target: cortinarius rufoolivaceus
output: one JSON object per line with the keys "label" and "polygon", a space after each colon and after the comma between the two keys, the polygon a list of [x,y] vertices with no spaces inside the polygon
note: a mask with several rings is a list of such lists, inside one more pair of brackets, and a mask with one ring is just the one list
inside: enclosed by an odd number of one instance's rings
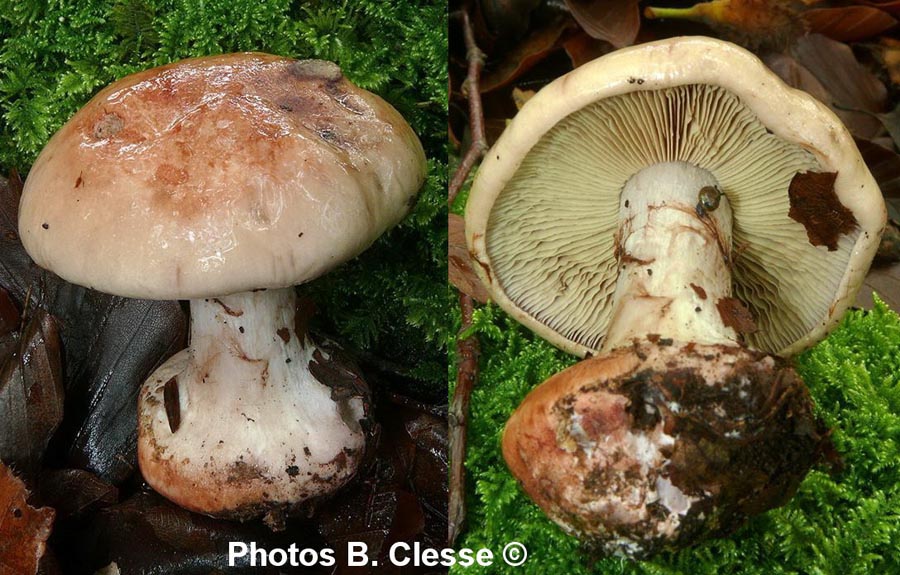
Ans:
{"label": "cortinarius rufoolivaceus", "polygon": [[367,385],[350,366],[338,364],[336,347],[312,342],[292,286],[309,281],[360,253],[411,209],[427,168],[421,143],[398,112],[380,98],[349,83],[334,63],[246,53],[187,60],[129,76],[102,90],[51,139],[30,172],[22,195],[19,226],[23,243],[35,262],[72,282],[117,295],[157,299],[191,299],[190,347],[171,358],[147,380],[140,395],[138,453],[142,474],[155,490],[186,508],[211,515],[242,519],[264,514],[271,525],[279,527],[285,513],[303,503],[333,493],[353,477],[364,452],[369,422]]}
{"label": "cortinarius rufoolivaceus", "polygon": [[734,530],[749,515],[785,503],[818,456],[822,436],[805,386],[785,359],[823,338],[850,305],[875,252],[886,217],[882,196],[846,129],[830,111],[805,93],[787,87],[751,53],[726,42],[697,37],[669,39],[620,50],[587,64],[549,84],[524,106],[486,157],[475,180],[466,208],[467,238],[474,261],[494,300],[517,320],[567,352],[593,357],[551,378],[527,397],[506,425],[502,449],[508,464],[529,495],[563,528],[609,553],[638,557]]}

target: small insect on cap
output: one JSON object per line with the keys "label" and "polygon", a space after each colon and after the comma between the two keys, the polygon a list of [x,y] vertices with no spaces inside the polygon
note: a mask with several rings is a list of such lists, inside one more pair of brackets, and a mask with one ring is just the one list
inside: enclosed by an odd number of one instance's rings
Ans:
{"label": "small insect on cap", "polygon": [[733,211],[733,294],[754,317],[758,330],[746,335],[748,345],[767,353],[791,355],[821,339],[837,322],[853,300],[877,248],[886,217],[883,200],[848,131],[828,108],[803,92],[788,87],[749,52],[730,43],[703,37],[681,37],[630,47],[595,60],[554,81],[527,102],[491,150],[476,176],[466,208],[467,240],[478,271],[495,301],[516,319],[561,349],[580,355],[600,350],[610,324],[619,266],[615,248],[622,188],[637,172],[659,163],[684,163],[709,172],[718,184],[697,197],[697,213],[715,210],[722,193]]}
{"label": "small insect on cap", "polygon": [[424,153],[418,138],[397,111],[379,97],[351,84],[335,64],[317,60],[298,60],[257,53],[238,53],[186,60],[127,76],[101,91],[52,137],[32,168],[22,194],[19,227],[24,246],[38,264],[72,282],[117,295],[158,299],[188,299],[300,284],[359,254],[410,210],[427,171]]}

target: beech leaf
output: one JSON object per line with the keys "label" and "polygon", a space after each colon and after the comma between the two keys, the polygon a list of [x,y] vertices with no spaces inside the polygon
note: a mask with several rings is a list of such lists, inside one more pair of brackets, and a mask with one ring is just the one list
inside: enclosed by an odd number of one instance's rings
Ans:
{"label": "beech leaf", "polygon": [[856,298],[855,305],[861,307],[871,309],[873,305],[872,293],[877,293],[880,299],[892,309],[900,309],[900,263],[894,263],[886,267],[873,267],[866,276]]}
{"label": "beech leaf", "polygon": [[896,16],[900,16],[900,0],[856,0],[857,2],[868,6],[872,6]]}
{"label": "beech leaf", "polygon": [[610,52],[614,48],[607,42],[594,38],[582,30],[577,33],[573,34],[563,42],[563,46],[572,63],[574,69],[586,63],[604,55]]}
{"label": "beech leaf", "polygon": [[843,42],[854,42],[877,36],[892,28],[897,24],[897,20],[886,12],[871,6],[856,6],[811,9],[804,12],[803,17],[808,24],[811,32],[819,33],[832,39]]}
{"label": "beech leaf", "polygon": [[489,66],[483,74],[479,87],[482,93],[490,92],[511,83],[541,61],[556,48],[558,41],[570,24],[570,20],[563,18],[557,18],[542,26],[526,36],[513,48],[505,53],[498,62]]}
{"label": "beech leaf", "polygon": [[41,476],[40,487],[41,500],[55,509],[59,520],[63,520],[72,517],[79,517],[101,508],[115,504],[118,500],[118,489],[87,471],[79,469],[48,470]]}
{"label": "beech leaf", "polygon": [[489,31],[499,46],[507,46],[510,41],[514,41],[522,37],[526,32],[529,25],[531,12],[540,5],[540,0],[481,0],[478,4],[482,15]]}
{"label": "beech leaf", "polygon": [[877,144],[864,140],[856,139],[856,144],[866,164],[876,181],[888,205],[888,214],[895,222],[900,223],[900,155]]}
{"label": "beech leaf", "polygon": [[229,543],[255,543],[259,547],[267,549],[279,548],[286,549],[294,542],[299,547],[324,548],[324,544],[307,525],[291,524],[287,532],[273,533],[260,522],[239,523],[211,518],[189,512],[153,493],[138,493],[126,501],[98,510],[86,526],[70,525],[62,533],[71,543],[65,563],[74,573],[91,573],[114,561],[122,573],[139,573],[145,575],[190,575],[215,572],[276,574],[281,573],[329,573],[326,569],[285,566],[278,568],[249,567],[250,554],[239,559],[233,568],[228,565]]}
{"label": "beech leaf", "polygon": [[55,514],[53,509],[46,507],[36,509],[27,504],[29,494],[23,482],[13,475],[12,471],[4,464],[0,462],[0,575],[33,575],[37,573],[39,561],[46,551],[46,542],[51,532]]}
{"label": "beech leaf", "polygon": [[640,13],[637,0],[565,0],[566,5],[577,22],[586,33],[595,38],[609,42],[618,49],[633,44],[637,36],[640,26]]}
{"label": "beech leaf", "polygon": [[878,134],[882,128],[880,121],[863,113],[847,111],[838,108],[862,110],[871,113],[878,113],[884,110],[887,99],[887,90],[881,81],[859,63],[849,46],[818,34],[810,34],[797,40],[793,45],[790,52],[800,65],[809,70],[828,92],[834,100],[825,103],[836,109],[837,114],[855,136],[866,139],[870,139]]}
{"label": "beech leaf", "polygon": [[0,182],[0,284],[21,307],[28,297],[27,306],[46,310],[58,321],[65,357],[66,415],[53,442],[60,449],[67,451],[69,465],[89,469],[108,481],[119,483],[131,474],[136,464],[137,397],[140,386],[157,365],[182,348],[187,324],[178,302],[128,299],[102,293],[69,283],[35,265],[22,247],[17,235],[18,195],[6,182]]}
{"label": "beech leaf", "polygon": [[35,309],[31,319],[18,336],[18,341],[7,357],[0,357],[0,459],[32,477],[36,475],[45,450],[52,435],[63,418],[64,393],[63,388],[60,342],[56,324],[46,312]]}

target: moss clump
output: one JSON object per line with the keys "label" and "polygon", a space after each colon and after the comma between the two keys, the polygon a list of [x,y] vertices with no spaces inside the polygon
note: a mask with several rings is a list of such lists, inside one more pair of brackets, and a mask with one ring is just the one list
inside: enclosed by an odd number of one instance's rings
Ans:
{"label": "moss clump", "polygon": [[[877,298],[873,310],[848,312],[840,327],[821,343],[797,359],[798,368],[817,403],[817,412],[833,430],[833,441],[845,464],[839,474],[817,469],[809,474],[790,504],[755,518],[730,538],[705,542],[696,547],[643,562],[590,558],[573,538],[566,536],[527,499],[505,467],[500,451],[500,437],[506,418],[533,386],[575,361],[535,338],[493,306],[478,311],[475,328],[481,339],[484,358],[479,384],[473,396],[467,465],[470,480],[469,529],[460,547],[487,547],[498,553],[508,541],[519,541],[529,549],[528,572],[609,575],[715,575],[725,573],[747,575],[900,573],[900,456],[900,317]],[[454,568],[454,573],[520,573],[522,568],[507,567],[499,558],[491,567]]]}
{"label": "moss clump", "polygon": [[24,173],[52,134],[100,88],[129,73],[188,57],[238,51],[260,51],[298,58],[318,58],[336,61],[350,80],[390,101],[406,118],[423,141],[429,160],[429,177],[412,215],[358,259],[307,287],[320,309],[325,329],[352,346],[412,368],[411,376],[431,382],[435,394],[443,395],[446,357],[445,327],[452,320],[441,290],[434,287],[446,285],[446,195],[447,3],[435,0],[415,2],[350,1],[236,0],[228,2],[196,2],[188,0],[85,0],[77,2],[3,2],[0,16],[0,136],[0,169],[4,174],[13,167]]}

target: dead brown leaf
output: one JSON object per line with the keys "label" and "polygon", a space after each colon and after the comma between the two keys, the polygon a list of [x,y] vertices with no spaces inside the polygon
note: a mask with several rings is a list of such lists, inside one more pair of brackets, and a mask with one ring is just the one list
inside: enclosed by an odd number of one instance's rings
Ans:
{"label": "dead brown leaf", "polygon": [[638,6],[638,0],[565,0],[566,5],[582,29],[591,37],[609,42],[618,49],[633,44],[640,27],[640,12]]}
{"label": "dead brown leaf", "polygon": [[482,283],[472,267],[470,257],[465,238],[465,221],[460,215],[450,214],[448,221],[448,271],[450,283],[463,293],[467,294],[480,303],[487,303],[491,295]]}
{"label": "dead brown leaf", "polygon": [[790,49],[790,54],[818,80],[833,100],[825,103],[832,107],[851,132],[859,138],[870,139],[876,136],[882,129],[881,121],[864,113],[849,111],[845,109],[854,109],[872,113],[879,113],[884,110],[887,100],[887,90],[881,81],[858,62],[849,46],[819,34],[810,34],[797,40]]}
{"label": "dead brown leaf", "polygon": [[566,30],[574,25],[570,19],[560,17],[534,31],[526,37],[511,50],[505,53],[500,61],[487,67],[480,83],[480,91],[484,93],[491,92],[512,82],[541,61],[557,47],[557,42]]}
{"label": "dead brown leaf", "polygon": [[608,53],[613,49],[613,46],[608,42],[594,38],[581,29],[564,40],[563,46],[572,63],[573,67],[576,68],[584,64]]}
{"label": "dead brown leaf", "polygon": [[891,266],[871,269],[867,275],[855,301],[855,305],[864,308],[872,308],[872,293],[875,292],[890,308],[895,310],[900,309],[900,263],[896,263]]}
{"label": "dead brown leaf", "polygon": [[841,203],[834,190],[834,184],[837,176],[837,172],[806,172],[797,174],[792,178],[789,188],[790,209],[788,214],[790,218],[800,223],[805,227],[809,242],[815,246],[826,246],[829,251],[836,251],[839,237],[856,229],[858,223],[852,212]]}
{"label": "dead brown leaf", "polygon": [[900,16],[900,0],[855,0],[858,3],[866,5],[876,7],[895,16]]}
{"label": "dead brown leaf", "polygon": [[[873,263],[873,267],[881,267],[894,264],[900,261],[900,228],[893,223],[889,221],[885,227]],[[900,292],[900,284],[896,287]]]}
{"label": "dead brown leaf", "polygon": [[[481,16],[494,42],[500,47],[504,47],[524,36],[530,23],[532,11],[539,6],[541,0],[480,0],[477,4]],[[488,49],[485,45],[481,49]]]}
{"label": "dead brown leaf", "polygon": [[55,514],[54,510],[46,507],[36,509],[27,504],[29,494],[23,482],[13,475],[12,471],[0,462],[0,575],[34,575],[38,569],[38,564],[46,549],[46,542],[51,532]]}
{"label": "dead brown leaf", "polygon": [[64,398],[61,343],[56,323],[44,310],[34,309],[30,320],[18,335],[18,342],[7,357],[0,357],[0,459],[32,477],[36,473],[50,438],[62,420]]}
{"label": "dead brown leaf", "polygon": [[837,41],[848,42],[854,42],[878,36],[896,25],[898,21],[889,14],[873,6],[861,6],[857,5],[829,8],[820,8],[807,10],[803,14],[803,18],[808,24],[811,32],[818,33]]}
{"label": "dead brown leaf", "polygon": [[[885,37],[880,40],[882,51],[882,60],[893,85],[900,86],[900,40],[892,38]],[[898,0],[898,4],[900,4],[900,0]]]}
{"label": "dead brown leaf", "polygon": [[826,105],[832,101],[833,97],[808,69],[798,63],[796,59],[786,53],[771,53],[764,58],[765,64],[786,83],[795,88],[805,91]]}
{"label": "dead brown leaf", "polygon": [[856,139],[856,144],[866,164],[879,186],[888,206],[889,217],[896,222],[900,223],[900,156],[893,151],[868,141]]}
{"label": "dead brown leaf", "polygon": [[20,316],[16,306],[6,291],[0,288],[0,338],[17,329],[20,320]]}

